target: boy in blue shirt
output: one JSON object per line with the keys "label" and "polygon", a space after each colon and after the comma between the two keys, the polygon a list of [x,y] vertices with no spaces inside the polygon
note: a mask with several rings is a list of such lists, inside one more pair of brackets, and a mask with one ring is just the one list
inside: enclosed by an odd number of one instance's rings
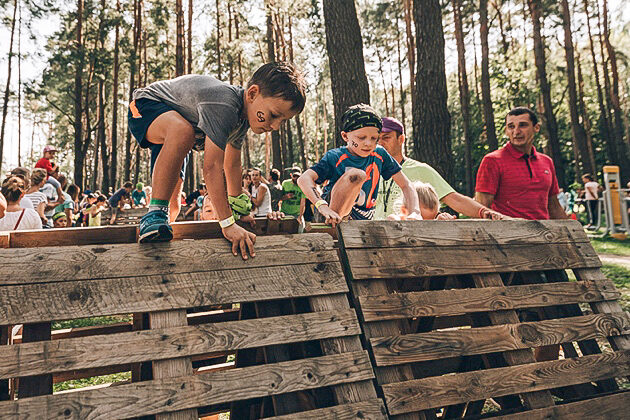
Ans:
{"label": "boy in blue shirt", "polygon": [[289,63],[275,62],[263,65],[254,74],[245,88],[230,85],[209,76],[185,75],[172,80],[160,81],[135,91],[129,107],[129,128],[141,147],[151,149],[152,177],[152,195],[148,213],[141,219],[139,241],[144,242],[170,241],[173,236],[169,221],[174,221],[180,210],[180,197],[186,164],[191,150],[205,150],[203,176],[208,183],[208,194],[215,208],[224,237],[232,243],[232,251],[236,256],[238,248],[245,260],[248,253],[254,257],[253,247],[256,236],[235,224],[231,207],[241,194],[241,146],[248,129],[258,134],[279,129],[281,123],[302,112],[305,102],[305,83],[302,75]]}
{"label": "boy in blue shirt", "polygon": [[[302,174],[298,180],[298,184],[308,199],[313,202],[326,221],[334,226],[347,216],[354,220],[369,220],[373,217],[380,176],[387,180],[392,178],[402,189],[406,206],[410,211],[409,219],[420,219],[417,195],[408,179],[401,171],[401,167],[383,147],[377,145],[382,125],[381,119],[370,105],[358,104],[349,108],[342,117],[342,128],[341,135],[348,145],[327,152],[320,161]],[[321,197],[315,184],[320,184],[329,179]]]}

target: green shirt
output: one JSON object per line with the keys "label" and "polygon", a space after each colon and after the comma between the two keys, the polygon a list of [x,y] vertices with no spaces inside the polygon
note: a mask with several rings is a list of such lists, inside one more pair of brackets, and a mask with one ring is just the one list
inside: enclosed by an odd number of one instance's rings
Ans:
{"label": "green shirt", "polygon": [[[447,195],[455,191],[442,177],[437,171],[427,164],[406,157],[402,164],[402,171],[412,183],[417,181],[421,181],[432,185],[435,189],[440,200]],[[387,215],[398,213],[402,199],[402,190],[392,179],[385,181],[381,178],[379,185],[379,194],[377,198],[374,217],[375,220],[383,220],[387,218]],[[396,201],[401,199],[399,205]]]}
{"label": "green shirt", "polygon": [[63,203],[56,206],[54,210],[54,215],[58,212],[65,212],[66,209],[73,209],[74,211],[74,202],[70,196],[70,195],[65,192],[63,192],[64,196],[64,201]]}
{"label": "green shirt", "polygon": [[282,182],[282,190],[283,194],[293,193],[294,197],[282,201],[281,210],[285,215],[289,215],[299,217],[300,213],[300,205],[301,199],[305,196],[299,186],[293,183],[292,179],[288,179]]}

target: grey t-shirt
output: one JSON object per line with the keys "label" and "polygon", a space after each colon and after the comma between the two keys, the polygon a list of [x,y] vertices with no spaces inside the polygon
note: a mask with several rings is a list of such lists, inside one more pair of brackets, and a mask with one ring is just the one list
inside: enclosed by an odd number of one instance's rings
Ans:
{"label": "grey t-shirt", "polygon": [[194,149],[203,150],[206,135],[223,151],[228,143],[236,148],[240,149],[249,126],[247,118],[242,116],[244,103],[244,89],[238,86],[234,86],[210,76],[200,75],[185,75],[174,79],[155,82],[146,87],[135,90],[133,94],[134,100],[144,98],[165,103],[170,106],[187,120],[195,129],[197,135]]}

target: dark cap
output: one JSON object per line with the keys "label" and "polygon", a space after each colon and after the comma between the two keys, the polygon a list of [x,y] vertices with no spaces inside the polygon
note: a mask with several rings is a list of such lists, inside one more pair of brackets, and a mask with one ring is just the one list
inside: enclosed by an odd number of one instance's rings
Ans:
{"label": "dark cap", "polygon": [[395,131],[404,134],[404,127],[402,123],[397,119],[392,117],[386,117],[382,118],[382,132],[390,132]]}
{"label": "dark cap", "polygon": [[301,168],[297,167],[292,167],[290,171],[291,174],[296,174],[296,173],[301,175],[302,173],[302,172]]}

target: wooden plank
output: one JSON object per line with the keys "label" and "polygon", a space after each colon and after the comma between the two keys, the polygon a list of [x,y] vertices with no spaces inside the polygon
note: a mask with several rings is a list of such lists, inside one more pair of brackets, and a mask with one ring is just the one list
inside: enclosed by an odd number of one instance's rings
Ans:
{"label": "wooden plank", "polygon": [[[370,399],[376,398],[376,391],[373,383],[371,382],[360,382],[349,384],[343,384],[333,387],[333,391],[338,404],[348,404]],[[358,336],[350,336],[346,337],[340,336],[332,338],[324,338],[320,340],[323,354],[328,355],[337,354],[362,350],[362,345]],[[309,298],[309,303],[312,309],[318,313],[327,313],[335,309],[340,310],[350,308],[348,298],[345,294],[336,294]]]}
{"label": "wooden plank", "polygon": [[542,284],[470,289],[458,289],[390,294],[382,296],[367,296],[358,298],[366,321],[434,316],[449,316],[488,311],[530,308],[574,303],[593,302],[618,299],[621,295],[612,282],[608,280],[596,281]]}
{"label": "wooden plank", "polygon": [[383,389],[389,411],[394,414],[460,403],[475,400],[531,391],[535,391],[577,384],[602,379],[627,375],[630,371],[630,351],[583,356],[575,358],[528,364],[421,379],[400,383],[383,385]]}
{"label": "wooden plank", "polygon": [[38,230],[29,230],[15,231],[10,233],[11,239],[11,248],[23,248],[46,247],[101,244],[133,243],[137,241],[137,228],[134,226],[100,226],[98,227],[81,227]]}
{"label": "wooden plank", "polygon": [[627,418],[630,407],[630,391],[619,393],[551,407],[532,410],[524,412],[505,415],[496,418],[502,420],[545,420],[552,419],[575,420],[607,420]]}
{"label": "wooden plank", "polygon": [[439,221],[404,221],[400,222],[384,221],[350,221],[339,226],[343,233],[344,238],[344,245],[347,249],[356,248],[418,247],[433,246],[450,246],[463,247],[484,245],[501,246],[510,246],[520,244],[534,244],[557,243],[571,244],[577,242],[587,242],[588,239],[580,223],[572,220],[513,220],[493,222],[482,220],[458,219],[446,224]]}
{"label": "wooden plank", "polygon": [[[48,374],[43,375],[24,377],[19,381],[18,390],[18,394],[19,398],[24,398],[50,394],[53,392],[52,381],[52,375]],[[49,342],[51,334],[51,323],[36,323],[34,324],[25,324],[23,327],[23,341],[26,343],[40,342],[44,341]],[[1,346],[4,351],[12,346]]]}
{"label": "wooden plank", "polygon": [[371,400],[319,409],[302,412],[287,415],[265,418],[268,420],[318,420],[325,419],[346,420],[359,419],[372,420],[387,419],[386,411],[382,400],[378,399],[371,399]]}
{"label": "wooden plank", "polygon": [[608,314],[595,314],[577,317],[483,327],[428,332],[370,339],[377,366],[386,366],[461,356],[466,356],[521,349],[525,349],[583,340],[630,334],[630,313],[619,312]]}
{"label": "wooden plank", "polygon": [[[217,221],[195,221],[193,222],[176,222],[171,224],[173,231],[174,240],[189,239],[223,238],[222,231]],[[299,222],[293,218],[273,221],[265,218],[256,218],[254,227],[249,223],[245,223],[239,222],[239,225],[258,235],[283,234],[294,234],[298,233]]]}
{"label": "wooden plank", "polygon": [[[617,301],[607,301],[605,302],[601,302],[591,303],[591,307],[595,313],[610,313],[623,311],[620,305]],[[600,269],[582,269],[578,270],[574,270],[577,279],[584,281],[594,281],[604,279],[606,278]],[[614,350],[630,350],[630,337],[628,336],[609,337],[609,342]]]}
{"label": "wooden plank", "polygon": [[408,278],[494,272],[531,271],[573,268],[601,267],[601,262],[589,243],[577,243],[570,247],[553,244],[516,245],[510,247],[486,246],[472,246],[464,248],[452,247],[387,248],[379,249],[352,249],[347,251],[354,280],[381,278],[385,279],[396,278]]}
{"label": "wooden plank", "polygon": [[84,392],[38,397],[16,401],[0,402],[0,418],[17,417],[24,420],[57,417],[62,416],[66,419],[101,419],[124,418],[155,414],[167,410],[172,411],[186,409],[205,405],[260,397],[372,379],[373,375],[366,351],[356,352],[298,360],[269,365],[248,367],[175,378],[159,379]]}
{"label": "wooden plank", "polygon": [[190,326],[181,326],[124,333],[103,337],[96,341],[93,337],[73,338],[59,341],[31,343],[0,347],[0,378],[17,377],[111,365],[166,359],[177,357],[238,350],[248,348],[326,339],[360,334],[360,328],[354,310],[347,309],[256,319]]}
{"label": "wooden plank", "polygon": [[347,292],[347,287],[338,262],[309,264],[182,274],[168,274],[157,276],[143,276],[90,281],[71,281],[55,283],[30,284],[22,286],[3,286],[0,296],[0,325],[80,318],[96,316],[135,313],[242,302],[313,296]]}
{"label": "wooden plank", "polygon": [[0,232],[0,248],[9,248],[10,244],[10,233],[8,232]]}
{"label": "wooden plank", "polygon": [[[180,357],[178,358],[163,360],[155,360],[152,364],[153,378],[157,380],[192,375],[193,371],[191,357]],[[166,311],[149,313],[150,326],[151,330],[163,331],[163,329],[171,327],[182,327],[187,325],[186,310],[174,310],[172,311]],[[182,410],[169,410],[167,414],[161,413],[156,415],[156,420],[194,420],[198,419],[198,414],[196,408],[189,408]]]}
{"label": "wooden plank", "polygon": [[102,279],[135,276],[139,273],[143,275],[161,275],[272,266],[334,261],[338,260],[332,239],[327,234],[305,234],[301,235],[278,235],[258,238],[256,250],[257,257],[245,261],[233,255],[229,243],[223,239],[212,239],[195,241],[194,245],[186,241],[174,241],[166,243],[146,244],[124,244],[85,246],[51,247],[27,249],[6,249],[0,255],[0,285],[55,282]]}
{"label": "wooden plank", "polygon": [[[549,391],[537,391],[521,393],[525,405],[529,408],[539,408],[553,405],[554,401]],[[536,361],[532,350],[528,349],[524,349],[505,352],[502,355],[506,363],[511,366],[531,363]],[[488,317],[491,323],[495,325],[502,324],[518,324],[520,321],[518,316],[514,310],[506,310],[504,311],[496,311],[488,313]],[[473,275],[473,281],[476,287],[480,288],[491,287],[498,287],[503,286],[503,282],[499,274],[495,273],[487,274]],[[494,362],[492,358],[487,358],[488,362],[492,365]],[[508,402],[511,396],[507,396]]]}

